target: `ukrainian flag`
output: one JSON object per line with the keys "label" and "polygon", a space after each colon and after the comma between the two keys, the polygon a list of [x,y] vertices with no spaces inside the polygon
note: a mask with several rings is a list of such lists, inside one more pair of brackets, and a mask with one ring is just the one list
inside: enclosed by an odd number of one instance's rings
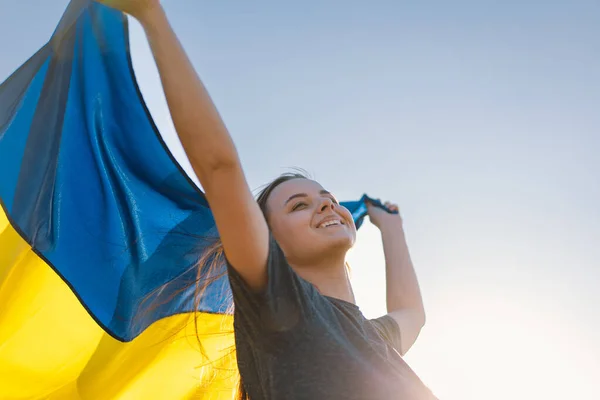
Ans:
{"label": "ukrainian flag", "polygon": [[[230,289],[222,266],[223,277],[201,276],[196,267],[198,258],[217,233],[208,204],[202,192],[191,181],[169,151],[154,124],[137,86],[130,59],[127,20],[121,13],[88,0],[72,0],[50,41],[0,85],[0,400],[33,399],[232,399],[238,379],[234,348]],[[344,204],[353,212],[358,226],[366,212],[364,199]],[[198,302],[194,302],[197,277],[212,280]]]}

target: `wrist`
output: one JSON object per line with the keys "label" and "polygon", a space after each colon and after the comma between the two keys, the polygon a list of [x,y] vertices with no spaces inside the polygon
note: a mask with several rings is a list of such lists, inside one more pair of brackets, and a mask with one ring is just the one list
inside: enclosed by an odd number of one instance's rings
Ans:
{"label": "wrist", "polygon": [[378,227],[382,234],[382,235],[391,234],[404,234],[402,219],[400,218],[395,218],[393,219],[389,219],[381,222]]}

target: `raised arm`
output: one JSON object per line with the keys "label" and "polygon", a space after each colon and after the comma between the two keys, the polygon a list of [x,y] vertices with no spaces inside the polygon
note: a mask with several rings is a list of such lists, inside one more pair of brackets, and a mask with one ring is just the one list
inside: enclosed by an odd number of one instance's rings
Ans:
{"label": "raised arm", "polygon": [[[400,346],[397,350],[403,355],[412,347],[425,323],[425,312],[419,286],[413,264],[410,256],[400,215],[388,213],[380,208],[369,206],[369,212],[370,220],[381,230],[386,266],[386,298],[388,315],[392,317],[399,325],[401,334]],[[397,206],[386,203],[388,208],[397,210]]]}
{"label": "raised arm", "polygon": [[100,2],[130,14],[140,21],[148,38],[159,72],[166,98],[175,128],[195,173],[203,187],[209,204],[213,213],[226,256],[249,286],[258,291],[266,284],[266,265],[268,250],[268,230],[266,222],[247,184],[234,143],[212,101],[169,23],[159,0],[101,0]]}

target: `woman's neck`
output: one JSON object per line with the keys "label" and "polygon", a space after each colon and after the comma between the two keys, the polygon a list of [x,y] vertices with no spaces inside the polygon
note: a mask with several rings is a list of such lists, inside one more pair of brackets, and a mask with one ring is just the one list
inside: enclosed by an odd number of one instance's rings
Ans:
{"label": "woman's neck", "polygon": [[348,273],[347,266],[345,262],[345,258],[339,258],[337,259],[324,260],[316,264],[297,266],[292,264],[292,267],[299,276],[316,286],[320,293],[323,295],[340,299],[355,304],[355,299]]}

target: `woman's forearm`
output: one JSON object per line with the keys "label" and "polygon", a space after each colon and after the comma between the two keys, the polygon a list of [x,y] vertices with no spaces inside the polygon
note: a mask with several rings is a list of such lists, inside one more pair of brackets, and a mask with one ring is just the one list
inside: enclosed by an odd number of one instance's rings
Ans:
{"label": "woman's forearm", "polygon": [[201,182],[204,174],[223,166],[229,166],[239,163],[238,155],[233,142],[216,108],[172,28],[162,7],[158,5],[149,9],[142,15],[137,17],[145,31],[155,59],[174,126],[193,168]]}
{"label": "woman's forearm", "polygon": [[401,221],[385,224],[379,229],[381,229],[386,266],[386,300],[388,312],[408,309],[415,311],[415,313],[423,318],[423,324],[425,316],[422,298],[417,278],[410,255]]}

